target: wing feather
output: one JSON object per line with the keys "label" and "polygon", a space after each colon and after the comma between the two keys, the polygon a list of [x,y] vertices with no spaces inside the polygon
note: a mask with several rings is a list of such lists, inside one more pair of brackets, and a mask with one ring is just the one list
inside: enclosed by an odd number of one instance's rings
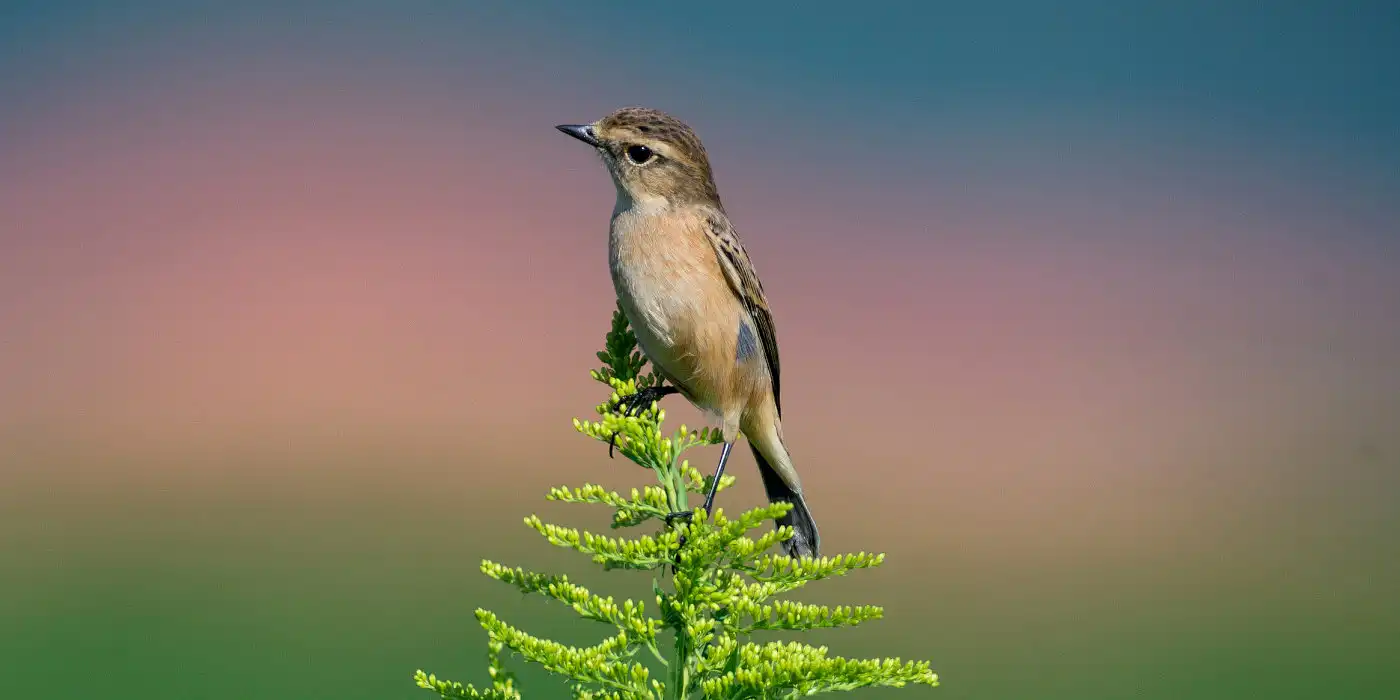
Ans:
{"label": "wing feather", "polygon": [[721,267],[732,290],[747,310],[760,339],[770,377],[776,410],[781,418],[780,379],[780,365],[775,326],[761,283],[748,255],[731,223],[722,215],[716,214],[707,218],[707,236],[714,248]]}

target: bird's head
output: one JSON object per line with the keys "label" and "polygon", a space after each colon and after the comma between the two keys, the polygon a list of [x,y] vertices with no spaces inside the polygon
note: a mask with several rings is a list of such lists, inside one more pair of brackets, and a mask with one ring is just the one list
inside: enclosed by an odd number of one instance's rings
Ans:
{"label": "bird's head", "polygon": [[596,148],[611,174],[620,197],[636,202],[655,202],[673,204],[696,202],[718,204],[719,200],[707,155],[699,139],[687,124],[658,110],[630,106],[616,111],[591,124],[561,125],[555,128]]}

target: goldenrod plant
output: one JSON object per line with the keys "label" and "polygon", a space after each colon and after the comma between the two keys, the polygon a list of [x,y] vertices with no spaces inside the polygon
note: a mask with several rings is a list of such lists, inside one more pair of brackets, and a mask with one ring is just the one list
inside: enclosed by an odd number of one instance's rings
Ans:
{"label": "goldenrod plant", "polygon": [[[624,494],[591,484],[550,490],[548,500],[611,507],[613,529],[633,529],[651,523],[661,526],[654,534],[614,537],[546,523],[533,514],[523,521],[551,544],[581,552],[606,569],[637,569],[654,571],[651,602],[597,595],[561,575],[537,573],[484,560],[480,571],[523,592],[553,598],[584,618],[611,626],[616,632],[589,647],[575,647],[536,637],[509,624],[490,611],[478,609],[475,616],[487,632],[490,687],[481,689],[418,671],[415,682],[445,699],[521,700],[516,678],[502,665],[506,649],[570,681],[575,699],[621,700],[783,700],[821,693],[879,686],[939,685],[927,662],[892,659],[853,660],[830,655],[827,648],[798,642],[751,642],[752,633],[762,630],[798,631],[855,625],[883,616],[877,606],[818,606],[780,597],[815,581],[881,565],[885,555],[861,553],[798,560],[772,551],[794,533],[786,526],[750,536],[767,522],[782,516],[791,505],[777,502],[728,518],[721,508],[711,515],[698,508],[688,519],[673,516],[686,510],[689,495],[705,495],[712,482],[681,457],[688,448],[719,443],[717,431],[680,429],[668,436],[661,429],[666,413],[651,399],[663,382],[658,373],[641,373],[646,365],[623,313],[617,310],[593,378],[611,388],[610,400],[597,407],[598,421],[573,421],[578,432],[616,448],[628,459],[653,471],[657,482]],[[731,487],[735,477],[724,476],[718,489]]]}

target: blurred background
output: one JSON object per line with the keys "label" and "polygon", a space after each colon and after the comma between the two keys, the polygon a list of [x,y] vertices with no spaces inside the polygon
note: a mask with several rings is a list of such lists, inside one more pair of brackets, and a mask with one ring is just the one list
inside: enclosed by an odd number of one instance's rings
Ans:
{"label": "blurred background", "polygon": [[[931,659],[944,687],[855,694],[859,697],[1024,698],[1378,698],[1391,695],[1400,640],[1400,54],[1400,10],[1384,2],[802,3],[421,2],[11,2],[0,5],[0,696],[20,698],[414,698],[413,670],[482,682],[486,641],[471,612],[482,605],[535,632],[582,644],[600,632],[478,574],[481,558],[568,572],[618,597],[649,595],[646,577],[592,574],[588,562],[549,547],[519,522],[528,513],[601,529],[605,514],[543,502],[548,486],[588,481],[630,487],[648,476],[570,428],[604,397],[589,375],[614,303],[604,252],[613,188],[593,153],[551,128],[640,103],[687,119],[706,140],[725,202],[766,282],[783,346],[786,431],[829,551],[888,551],[884,569],[808,589],[807,601],[885,604],[888,620],[815,637],[838,653]],[[740,449],[729,510],[761,502],[748,449]],[[529,697],[564,697],[563,686],[517,664]],[[698,416],[676,400],[671,424]]]}

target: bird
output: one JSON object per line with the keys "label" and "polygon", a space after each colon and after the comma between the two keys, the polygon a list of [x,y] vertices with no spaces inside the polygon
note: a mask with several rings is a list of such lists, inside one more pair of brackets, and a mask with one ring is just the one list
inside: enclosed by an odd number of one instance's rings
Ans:
{"label": "bird", "polygon": [[782,433],[779,348],[772,313],[758,274],[722,203],[706,151],[694,130],[680,119],[658,110],[644,107],[623,107],[590,124],[559,124],[556,129],[596,149],[617,190],[609,233],[609,265],[618,301],[644,355],[669,385],[649,387],[628,398],[633,406],[645,406],[677,392],[718,423],[723,441],[716,471],[703,507],[711,514],[716,492],[736,440],[742,434],[751,447],[769,502],[787,502],[793,507],[775,522],[792,527],[794,535],[782,543],[788,556],[818,556],[820,537]]}

